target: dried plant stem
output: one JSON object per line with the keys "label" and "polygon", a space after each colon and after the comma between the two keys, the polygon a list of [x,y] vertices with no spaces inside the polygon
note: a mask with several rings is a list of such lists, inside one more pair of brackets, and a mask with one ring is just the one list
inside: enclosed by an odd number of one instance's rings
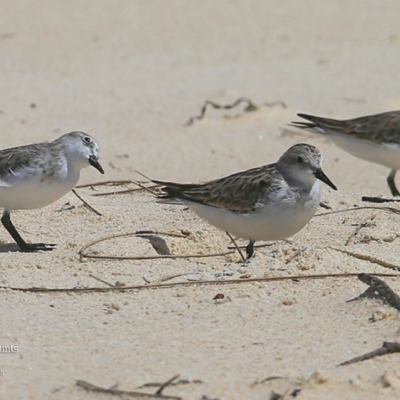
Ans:
{"label": "dried plant stem", "polygon": [[121,395],[142,399],[155,399],[178,400],[182,400],[181,397],[165,395],[161,393],[164,388],[171,382],[177,378],[175,376],[165,384],[154,394],[151,394],[133,391],[120,390],[113,388],[108,389],[97,386],[82,380],[77,380],[76,385],[83,388],[88,391],[96,392],[105,393],[118,396],[123,396]]}
{"label": "dried plant stem", "polygon": [[103,215],[86,201],[77,193],[75,189],[72,189],[73,194],[90,210],[96,214],[100,216],[102,216]]}
{"label": "dried plant stem", "polygon": [[117,180],[115,181],[106,181],[91,183],[87,184],[77,185],[76,188],[83,188],[101,186],[115,186],[124,185],[128,184],[132,182],[131,180]]}
{"label": "dried plant stem", "polygon": [[367,227],[371,221],[372,221],[376,218],[376,214],[375,214],[371,216],[370,216],[358,224],[354,231],[351,234],[348,238],[345,244],[345,246],[348,246],[350,243],[352,241],[362,228]]}
{"label": "dried plant stem", "polygon": [[136,188],[128,189],[124,190],[108,192],[100,193],[96,193],[91,196],[97,197],[114,195],[127,194],[134,192],[142,191],[144,190],[148,191],[154,195],[155,195],[155,191],[150,190],[157,187],[160,185],[145,186],[138,182],[136,182],[132,181],[131,183],[135,184],[140,187]]}
{"label": "dried plant stem", "polygon": [[[192,281],[188,281],[169,283],[157,283],[145,285],[106,287],[74,288],[54,288],[32,287],[23,288],[19,287],[14,287],[0,286],[0,289],[7,290],[12,290],[25,292],[40,293],[86,293],[117,292],[121,292],[133,290],[164,289],[179,287],[202,286],[211,286],[243,284],[249,283],[272,282],[292,280],[308,280],[332,278],[341,278],[358,277],[359,273],[342,273],[338,274],[326,274],[300,275],[277,277],[255,278],[240,279],[220,280]],[[373,275],[383,277],[400,277],[400,274],[381,273],[373,274]]]}
{"label": "dried plant stem", "polygon": [[[195,120],[202,120],[205,116],[208,106],[209,106],[215,109],[219,109],[228,110],[232,109],[236,107],[242,103],[246,103],[247,104],[243,112],[249,112],[256,111],[259,107],[254,104],[249,98],[241,97],[231,104],[223,105],[207,100],[204,104],[201,109],[200,115],[195,116],[191,117],[185,125],[189,126],[193,124]],[[267,102],[263,103],[264,106],[269,107],[273,107],[277,105],[283,106],[281,108],[287,108],[286,104],[282,101],[276,101],[272,102]]]}
{"label": "dried plant stem", "polygon": [[238,245],[237,244],[235,240],[232,236],[227,230],[226,232],[225,232],[230,239],[233,244],[234,247],[238,252],[244,264],[247,261]]}
{"label": "dried plant stem", "polygon": [[343,366],[348,365],[362,361],[368,360],[378,356],[380,356],[393,353],[399,353],[400,351],[400,343],[394,342],[383,342],[383,344],[380,348],[373,351],[347,361],[342,363],[336,366]]}
{"label": "dried plant stem", "polygon": [[137,231],[132,233],[127,233],[108,236],[97,240],[86,245],[81,248],[79,252],[80,260],[82,262],[84,258],[96,260],[140,260],[161,259],[166,258],[170,259],[193,258],[200,258],[213,257],[224,256],[235,253],[232,249],[224,252],[212,253],[201,254],[185,255],[177,255],[171,254],[148,256],[124,256],[92,255],[85,253],[89,248],[97,244],[107,240],[123,237],[138,236],[153,234],[169,236],[182,238],[186,238],[189,236],[184,234],[169,232],[164,232],[149,230],[145,230],[141,231]]}
{"label": "dried plant stem", "polygon": [[379,259],[373,256],[366,255],[348,251],[346,250],[340,249],[329,246],[327,247],[331,249],[348,255],[361,260],[368,261],[374,264],[377,264],[385,268],[394,269],[392,270],[398,271],[400,270],[400,266]]}
{"label": "dried plant stem", "polygon": [[384,206],[384,207],[363,206],[359,207],[353,207],[341,210],[338,210],[321,213],[315,215],[314,217],[317,217],[329,215],[343,213],[355,211],[365,210],[368,209],[372,210],[379,211],[391,212],[395,214],[400,215],[400,209],[398,209],[391,207]]}

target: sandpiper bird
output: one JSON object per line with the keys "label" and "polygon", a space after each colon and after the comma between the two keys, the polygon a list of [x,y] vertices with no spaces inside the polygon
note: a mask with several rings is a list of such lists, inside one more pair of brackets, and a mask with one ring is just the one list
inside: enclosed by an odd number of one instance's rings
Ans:
{"label": "sandpiper bird", "polygon": [[79,179],[81,169],[91,165],[104,175],[104,171],[98,161],[99,153],[99,146],[94,138],[84,132],[70,132],[51,142],[33,144],[0,150],[0,205],[4,210],[1,220],[3,225],[14,239],[21,251],[28,252],[52,250],[55,245],[42,243],[26,243],[17,231],[10,219],[10,212],[14,210],[39,208],[49,205],[69,192],[75,186]]}
{"label": "sandpiper bird", "polygon": [[400,169],[400,111],[392,111],[383,113],[371,115],[345,120],[338,120],[299,113],[298,116],[311,122],[294,122],[290,125],[300,128],[324,134],[338,146],[355,157],[388,167],[391,171],[387,178],[387,182],[392,195],[400,197],[400,193],[397,188],[394,181],[397,170]]}
{"label": "sandpiper bird", "polygon": [[164,186],[157,202],[172,204],[183,204],[187,206],[202,219],[222,230],[241,238],[249,240],[246,250],[247,260],[253,255],[255,241],[259,240],[268,241],[285,239],[295,234],[305,226],[315,213],[319,205],[321,194],[320,180],[336,190],[336,187],[324,173],[321,168],[322,156],[316,147],[306,144],[296,144],[287,150],[276,163],[262,166],[236,173],[232,175],[200,184],[184,184],[154,180],[153,182]]}

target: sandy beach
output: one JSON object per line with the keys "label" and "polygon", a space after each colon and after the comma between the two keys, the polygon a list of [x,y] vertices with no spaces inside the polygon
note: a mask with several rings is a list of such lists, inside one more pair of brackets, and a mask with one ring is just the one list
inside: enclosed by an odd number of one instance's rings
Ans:
{"label": "sandy beach", "polygon": [[[90,0],[50,1],[5,0],[0,4],[1,148],[51,140],[74,129],[88,132],[100,142],[104,176],[91,167],[82,171],[80,185],[109,181],[116,184],[79,187],[76,192],[102,215],[96,214],[71,193],[46,208],[13,212],[13,222],[28,242],[42,241],[59,244],[53,252],[21,253],[4,227],[0,229],[1,272],[0,399],[106,399],[116,397],[77,386],[77,380],[106,388],[154,394],[161,384],[178,375],[162,392],[165,398],[188,400],[400,399],[399,354],[389,354],[338,368],[338,364],[382,347],[382,342],[400,342],[400,312],[380,299],[364,298],[350,302],[369,287],[356,278],[358,273],[399,275],[400,210],[396,203],[378,204],[362,202],[362,196],[391,196],[385,180],[390,170],[350,156],[323,137],[287,126],[300,112],[342,119],[400,109],[400,32],[399,23],[400,3],[394,0],[353,2],[304,0],[232,1],[168,1]],[[256,166],[275,162],[287,148],[302,141],[317,146],[324,156],[323,170],[339,188],[337,192],[324,185],[322,199],[325,205],[303,230],[287,241],[261,243],[250,263],[244,267],[226,235],[182,207],[154,203],[154,196],[144,189],[116,195],[111,192],[138,188],[116,182],[145,179],[135,171],[155,179],[183,182],[205,181]],[[188,125],[189,118],[199,115],[205,100],[226,106],[241,98],[249,99],[256,109],[246,113],[246,101],[231,109],[207,109],[205,116]],[[379,277],[400,295],[399,276]],[[157,257],[170,254],[177,258]]]}

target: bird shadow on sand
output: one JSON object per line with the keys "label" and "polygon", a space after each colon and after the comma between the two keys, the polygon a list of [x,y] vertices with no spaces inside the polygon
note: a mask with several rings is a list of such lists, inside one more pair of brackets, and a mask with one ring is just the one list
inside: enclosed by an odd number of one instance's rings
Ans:
{"label": "bird shadow on sand", "polygon": [[152,235],[144,235],[140,237],[148,240],[156,252],[160,255],[171,255],[171,253],[165,240],[162,238],[158,236]]}
{"label": "bird shadow on sand", "polygon": [[21,252],[21,251],[17,245],[13,243],[0,243],[0,253],[2,253],[13,252],[11,253]]}

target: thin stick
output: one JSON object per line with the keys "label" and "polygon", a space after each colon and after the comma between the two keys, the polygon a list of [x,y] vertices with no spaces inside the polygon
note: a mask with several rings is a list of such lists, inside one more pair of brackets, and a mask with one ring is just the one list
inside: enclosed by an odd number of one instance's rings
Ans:
{"label": "thin stick", "polygon": [[400,343],[394,342],[383,342],[383,346],[371,352],[365,354],[361,356],[356,357],[352,359],[337,365],[338,367],[348,365],[362,361],[368,360],[378,356],[386,355],[387,354],[396,353],[400,352]]}
{"label": "thin stick", "polygon": [[400,199],[390,199],[378,197],[373,197],[363,196],[362,199],[362,201],[366,202],[379,203],[396,202],[400,202]]}
{"label": "thin stick", "polygon": [[141,230],[139,231],[119,234],[115,234],[98,239],[82,247],[80,251],[81,252],[94,245],[102,242],[108,240],[121,237],[139,236],[146,235],[164,235],[174,237],[182,238],[186,238],[189,236],[183,234],[172,232],[165,232],[150,230]]}
{"label": "thin stick", "polygon": [[97,277],[92,274],[89,274],[89,276],[100,282],[101,282],[111,287],[115,287],[115,285],[108,282],[102,279]]}
{"label": "thin stick", "polygon": [[150,182],[152,181],[151,178],[150,178],[139,171],[138,170],[134,170],[134,172],[138,174],[149,181]]}
{"label": "thin stick", "polygon": [[368,261],[374,264],[377,264],[383,267],[391,269],[398,271],[400,270],[400,266],[379,259],[375,257],[362,254],[356,253],[329,246],[327,247],[329,248],[336,251],[341,252],[348,255],[361,260]]}
{"label": "thin stick", "polygon": [[155,394],[158,395],[162,395],[162,391],[169,385],[176,380],[179,376],[180,375],[176,375],[161,385],[159,389],[157,390]]}
{"label": "thin stick", "polygon": [[230,239],[233,244],[235,248],[239,253],[241,258],[242,258],[243,263],[246,263],[246,259],[243,254],[241,250],[234,239],[228,231],[225,232]]}
{"label": "thin stick", "polygon": [[321,213],[315,215],[315,217],[324,216],[334,214],[344,213],[346,212],[357,211],[361,210],[370,209],[378,211],[383,211],[390,212],[394,213],[398,215],[400,214],[400,209],[398,209],[391,207],[383,206],[385,207],[383,207],[361,206],[363,207],[354,207],[342,210],[338,210]]}
{"label": "thin stick", "polygon": [[284,379],[284,377],[282,376],[274,375],[265,378],[259,381],[256,380],[252,385],[256,385],[268,382],[274,380]]}
{"label": "thin stick", "polygon": [[142,260],[159,259],[166,258],[170,259],[193,258],[200,258],[224,256],[235,253],[233,250],[223,252],[215,253],[204,254],[184,255],[177,255],[171,254],[148,256],[108,256],[94,255],[86,254],[85,251],[89,248],[95,245],[104,241],[116,238],[122,237],[139,236],[152,234],[169,236],[182,238],[186,238],[189,236],[181,234],[170,232],[164,232],[148,230],[144,230],[142,231],[138,231],[131,233],[127,233],[108,236],[97,240],[88,244],[84,246],[79,250],[80,262],[85,258],[96,260]]}
{"label": "thin stick", "polygon": [[[168,386],[172,386],[184,385],[193,384],[201,384],[204,382],[198,379],[189,380],[187,379],[180,379],[177,381],[175,381]],[[163,384],[162,383],[156,382],[148,382],[150,383],[146,383],[139,386],[136,388],[142,389],[140,388],[155,387],[161,387],[159,386]]]}
{"label": "thin stick", "polygon": [[143,280],[148,284],[155,283],[159,283],[168,281],[176,278],[179,277],[190,275],[195,275],[200,273],[198,272],[187,272],[185,273],[178,274],[172,275],[164,275],[164,276],[157,279],[153,279],[152,281],[143,276],[142,277]]}
{"label": "thin stick", "polygon": [[150,193],[154,196],[157,197],[157,193],[155,191],[151,190],[151,188],[159,186],[160,185],[152,186],[148,187],[144,185],[139,182],[134,181],[131,183],[133,183],[138,186],[142,189]]}
{"label": "thin stick", "polygon": [[104,181],[86,184],[78,185],[74,188],[83,188],[101,186],[109,186],[113,185],[115,186],[128,184],[132,182],[131,180],[119,180],[117,181]]}
{"label": "thin stick", "polygon": [[142,236],[143,235],[153,235],[155,234],[168,236],[180,238],[188,238],[189,235],[181,233],[172,232],[168,232],[149,230],[139,230],[134,233],[134,235]]}
{"label": "thin stick", "polygon": [[323,202],[320,202],[319,205],[321,208],[328,209],[332,209],[332,207],[327,204]]}
{"label": "thin stick", "polygon": [[155,399],[183,400],[181,397],[164,395],[160,393],[150,394],[140,392],[130,391],[119,390],[111,388],[109,389],[103,388],[92,384],[82,380],[77,380],[76,385],[85,389],[85,390],[90,391],[110,394],[119,396],[124,395],[131,397]]}
{"label": "thin stick", "polygon": [[367,227],[369,223],[373,221],[375,219],[376,215],[376,214],[365,219],[364,221],[360,222],[352,233],[348,238],[345,244],[345,246],[349,245],[351,241],[352,241],[362,228]]}
{"label": "thin stick", "polygon": [[285,264],[288,264],[301,254],[309,248],[305,247],[300,250],[296,252],[290,257],[285,261]]}
{"label": "thin stick", "polygon": [[151,256],[105,256],[93,255],[81,254],[81,258],[86,258],[94,260],[143,260],[166,259],[180,259],[201,258],[205,258],[220,257],[228,255],[235,253],[235,251],[231,250],[230,251],[202,254],[188,254],[184,255],[164,254],[157,255]]}
{"label": "thin stick", "polygon": [[207,106],[210,106],[215,109],[223,109],[228,110],[233,108],[244,102],[248,105],[245,107],[244,112],[248,112],[255,111],[259,108],[255,105],[254,105],[252,101],[246,98],[242,97],[238,99],[234,102],[234,103],[226,105],[221,105],[207,100],[204,104],[201,109],[200,115],[195,116],[191,117],[185,125],[189,126],[193,124],[195,120],[202,120],[205,116],[207,108]]}
{"label": "thin stick", "polygon": [[96,214],[100,216],[102,216],[102,214],[89,204],[77,193],[75,189],[72,189],[72,191],[77,198],[90,210]]}
{"label": "thin stick", "polygon": [[[357,277],[360,273],[341,273],[339,274],[325,274],[305,275],[285,276],[277,277],[255,278],[240,279],[218,280],[192,281],[172,282],[173,283],[162,284],[158,283],[145,285],[107,287],[73,288],[53,288],[33,287],[27,288],[0,286],[0,289],[37,293],[89,293],[94,292],[98,293],[105,292],[121,292],[134,290],[165,289],[178,287],[199,286],[208,286],[231,285],[247,283],[273,282],[291,280],[309,280],[332,278],[342,278]],[[388,277],[400,277],[400,274],[378,273],[374,274],[374,276]]]}
{"label": "thin stick", "polygon": [[[135,188],[118,191],[107,192],[101,193],[96,193],[91,196],[97,197],[113,195],[126,194],[139,191],[152,189],[153,188],[159,187],[159,185],[153,185],[151,186],[146,187],[144,186],[140,186],[139,188]],[[155,194],[155,192],[151,191],[150,191],[154,196]],[[134,182],[131,182],[137,184],[139,187],[139,184]]]}

